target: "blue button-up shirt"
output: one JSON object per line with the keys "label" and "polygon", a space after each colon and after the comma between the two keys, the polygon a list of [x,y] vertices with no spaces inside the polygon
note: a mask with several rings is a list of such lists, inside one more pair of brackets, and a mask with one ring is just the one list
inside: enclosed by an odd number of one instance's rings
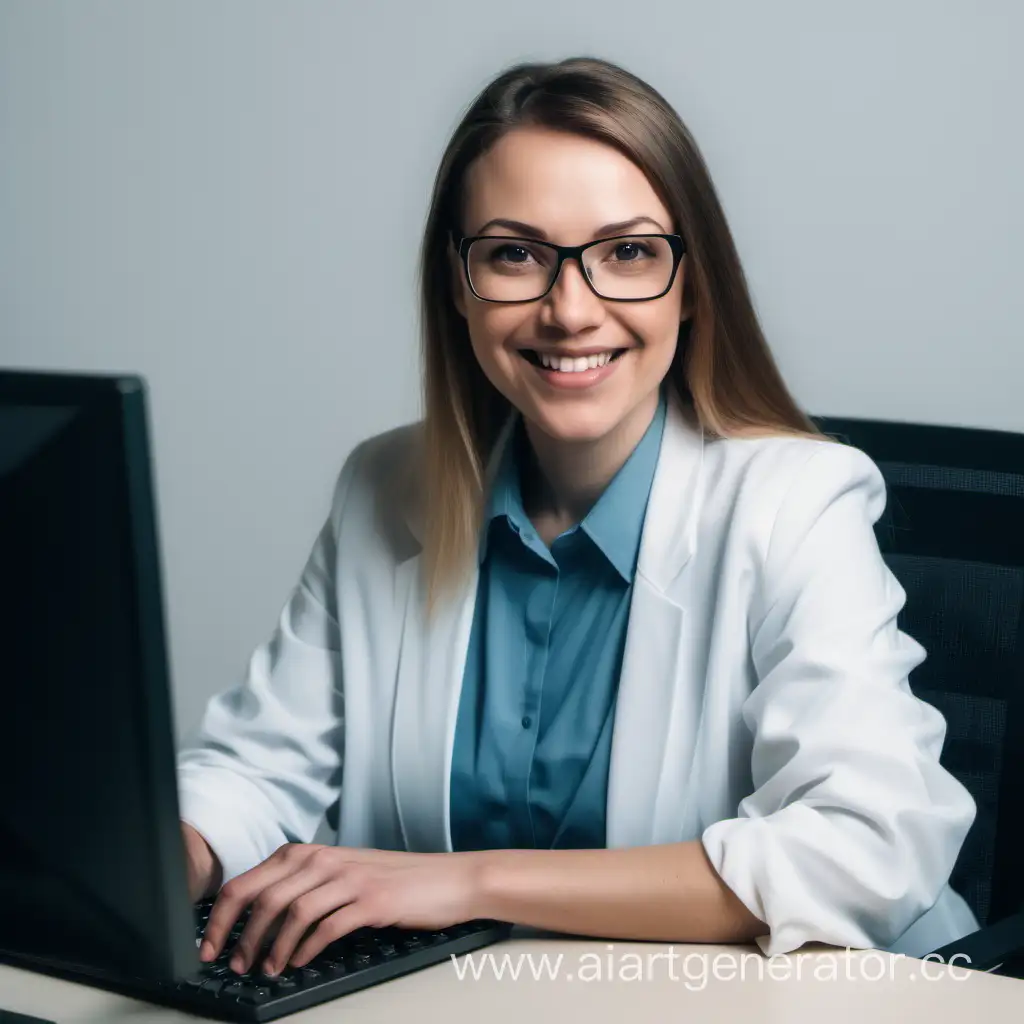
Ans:
{"label": "blue button-up shirt", "polygon": [[599,848],[605,845],[605,810],[614,710],[641,534],[665,421],[664,397],[651,424],[636,448],[583,520],[545,547],[524,512],[519,481],[526,441],[521,419],[507,444],[490,493],[481,540],[478,593],[458,713],[450,785],[451,836],[454,850],[513,848]]}

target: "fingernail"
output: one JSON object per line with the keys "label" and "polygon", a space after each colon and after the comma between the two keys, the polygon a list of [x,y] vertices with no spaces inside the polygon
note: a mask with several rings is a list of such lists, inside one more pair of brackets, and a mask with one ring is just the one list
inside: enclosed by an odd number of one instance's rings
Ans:
{"label": "fingernail", "polygon": [[234,955],[229,962],[230,968],[237,973],[244,973],[244,965],[243,958],[239,955]]}
{"label": "fingernail", "polygon": [[212,943],[205,939],[200,946],[199,955],[201,960],[207,960],[213,958],[213,950]]}
{"label": "fingernail", "polygon": [[263,965],[262,971],[264,975],[269,976],[273,976],[277,973],[275,968],[270,960],[266,960]]}

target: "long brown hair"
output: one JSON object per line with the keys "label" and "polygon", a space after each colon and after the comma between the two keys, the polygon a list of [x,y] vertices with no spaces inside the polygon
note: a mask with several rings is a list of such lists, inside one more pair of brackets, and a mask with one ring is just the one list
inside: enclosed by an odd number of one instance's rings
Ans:
{"label": "long brown hair", "polygon": [[576,133],[615,147],[643,170],[686,242],[684,301],[692,315],[682,323],[675,357],[666,382],[707,435],[724,437],[762,433],[820,434],[789,393],[766,343],[727,221],[698,146],[674,109],[656,90],[623,68],[598,58],[578,57],[554,63],[523,63],[505,70],[481,91],[452,135],[437,172],[420,255],[420,290],[425,420],[421,461],[425,561],[430,602],[461,578],[475,552],[483,506],[484,470],[498,433],[511,412],[509,401],[487,380],[472,351],[466,323],[455,307],[448,250],[450,234],[459,237],[463,181],[468,167],[510,129],[540,127]]}

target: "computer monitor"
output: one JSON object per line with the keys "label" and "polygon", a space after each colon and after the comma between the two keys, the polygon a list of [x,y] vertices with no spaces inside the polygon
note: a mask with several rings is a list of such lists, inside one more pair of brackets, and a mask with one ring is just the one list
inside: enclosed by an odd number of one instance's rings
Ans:
{"label": "computer monitor", "polygon": [[154,494],[150,467],[145,386],[138,377],[0,371],[0,959],[16,965],[117,983],[126,977],[179,978],[199,967],[179,819]]}

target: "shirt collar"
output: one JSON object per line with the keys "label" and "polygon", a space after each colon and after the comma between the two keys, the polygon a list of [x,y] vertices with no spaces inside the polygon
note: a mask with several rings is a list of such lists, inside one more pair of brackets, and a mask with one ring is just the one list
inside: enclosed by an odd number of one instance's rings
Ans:
{"label": "shirt collar", "polygon": [[[666,396],[662,393],[652,422],[638,444],[577,528],[583,530],[626,582],[632,582],[635,572],[646,509],[660,449],[666,416]],[[480,562],[486,557],[488,538],[494,519],[504,516],[517,531],[530,531],[529,521],[523,506],[519,478],[519,469],[523,462],[526,439],[521,417],[518,418],[495,473],[486,507],[479,551]]]}
{"label": "shirt collar", "polygon": [[529,522],[523,506],[519,476],[520,466],[524,463],[525,455],[524,448],[527,442],[521,416],[517,416],[493,477],[485,512],[479,550],[479,561],[483,562],[487,554],[489,535],[494,520],[505,516],[513,528],[520,533]]}

